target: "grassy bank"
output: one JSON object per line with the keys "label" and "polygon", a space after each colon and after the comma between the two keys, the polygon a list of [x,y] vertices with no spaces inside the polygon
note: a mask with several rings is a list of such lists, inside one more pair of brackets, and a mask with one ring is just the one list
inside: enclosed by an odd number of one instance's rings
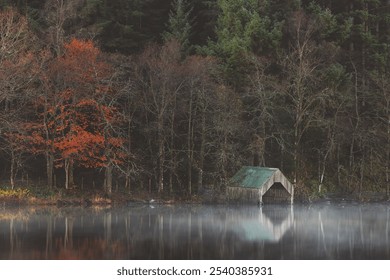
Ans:
{"label": "grassy bank", "polygon": [[163,195],[159,196],[155,194],[150,194],[146,192],[139,191],[135,193],[130,193],[118,191],[115,191],[108,195],[104,192],[99,190],[82,190],[76,189],[66,190],[62,188],[33,187],[12,189],[4,186],[0,188],[0,203],[8,205],[46,205],[69,206],[111,205],[121,205],[129,203],[149,203],[151,200],[154,203],[168,204],[181,203],[203,203],[197,195],[190,198],[177,195]]}
{"label": "grassy bank", "polygon": [[119,203],[119,202],[127,199],[127,197],[120,198],[118,195],[108,197],[108,196],[101,192],[84,191],[76,190],[67,190],[55,188],[39,187],[32,187],[34,186],[26,188],[18,188],[12,189],[9,187],[0,187],[0,200],[3,204],[14,205],[18,204],[29,205],[64,205],[62,206],[71,205],[103,205],[111,204],[115,202]]}
{"label": "grassy bank", "polygon": [[[0,205],[19,205],[66,206],[80,206],[103,205],[125,205],[131,203],[142,203],[146,204],[150,202],[164,204],[189,203],[202,204],[222,204],[226,201],[225,196],[221,193],[217,193],[188,197],[178,194],[167,194],[159,196],[157,194],[140,191],[129,193],[121,191],[115,191],[109,195],[100,190],[82,190],[76,189],[66,190],[62,188],[52,188],[32,186],[28,187],[11,189],[10,187],[4,186],[0,188]],[[376,202],[384,202],[389,200],[385,193],[375,192],[365,192],[360,194],[352,193],[348,194],[344,193],[324,192],[319,193],[313,193],[308,196],[301,197],[297,196],[293,199],[295,203],[315,203],[325,201],[335,201]]]}

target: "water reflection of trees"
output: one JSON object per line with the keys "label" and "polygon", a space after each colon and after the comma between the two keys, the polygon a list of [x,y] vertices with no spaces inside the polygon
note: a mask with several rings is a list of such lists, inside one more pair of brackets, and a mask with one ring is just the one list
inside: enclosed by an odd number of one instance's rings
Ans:
{"label": "water reflection of trees", "polygon": [[[294,254],[291,256],[297,259],[306,259],[310,258],[321,259],[390,259],[390,254],[389,231],[390,207],[383,204],[365,205],[341,204],[339,205],[317,205],[303,211],[296,211],[298,216],[294,227],[296,228],[291,239],[294,245]],[[302,248],[310,248],[310,250],[302,250]]]}
{"label": "water reflection of trees", "polygon": [[323,259],[390,258],[389,231],[390,207],[381,204],[374,208],[358,207],[350,205],[331,207],[325,205],[312,207],[283,207],[273,206],[260,208],[254,207],[155,207],[133,207],[117,209],[85,209],[79,208],[14,210],[0,214],[0,258],[19,259],[284,259]]}

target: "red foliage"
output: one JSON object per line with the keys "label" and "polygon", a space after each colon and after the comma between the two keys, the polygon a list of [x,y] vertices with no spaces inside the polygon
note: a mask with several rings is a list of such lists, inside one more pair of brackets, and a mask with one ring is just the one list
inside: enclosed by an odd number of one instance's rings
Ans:
{"label": "red foliage", "polygon": [[65,45],[65,52],[63,56],[58,58],[54,67],[61,75],[66,85],[74,87],[77,90],[85,90],[82,86],[87,86],[91,90],[100,88],[99,83],[110,75],[111,70],[108,64],[100,60],[100,53],[99,49],[95,47],[92,41],[83,41],[74,39],[69,43]]}
{"label": "red foliage", "polygon": [[118,152],[124,141],[113,133],[112,128],[118,119],[116,110],[113,106],[104,103],[105,96],[112,91],[109,85],[105,84],[111,75],[109,65],[99,60],[100,52],[91,41],[80,41],[75,39],[65,46],[65,52],[63,57],[58,58],[54,66],[57,72],[56,77],[60,76],[65,86],[57,95],[61,101],[47,111],[54,116],[49,124],[49,128],[54,138],[54,146],[57,152],[57,166],[62,166],[65,159],[70,159],[77,165],[93,168],[106,166],[109,161],[119,164],[124,155]]}
{"label": "red foliage", "polygon": [[6,137],[14,150],[23,150],[38,154],[43,154],[49,151],[55,155],[57,167],[63,166],[65,161],[69,159],[76,165],[91,168],[103,167],[111,163],[120,164],[125,155],[120,152],[124,140],[115,134],[113,129],[118,123],[118,112],[108,97],[113,91],[107,82],[110,78],[111,72],[110,65],[101,60],[101,54],[91,41],[82,41],[74,39],[69,43],[65,45],[65,51],[63,56],[51,60],[46,72],[41,75],[42,81],[46,88],[47,93],[37,98],[34,107],[37,112],[37,119],[20,125],[15,131],[7,133]]}

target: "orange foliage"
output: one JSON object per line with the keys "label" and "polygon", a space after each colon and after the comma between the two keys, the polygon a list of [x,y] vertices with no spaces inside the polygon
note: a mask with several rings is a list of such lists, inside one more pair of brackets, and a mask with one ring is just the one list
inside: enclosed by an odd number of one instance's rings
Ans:
{"label": "orange foliage", "polygon": [[74,39],[65,45],[65,54],[56,60],[53,66],[56,71],[55,79],[59,77],[65,86],[57,95],[61,101],[46,111],[53,116],[49,124],[49,128],[54,140],[54,147],[57,153],[57,166],[62,166],[65,159],[70,159],[77,165],[93,168],[106,166],[109,161],[119,164],[125,155],[119,152],[123,144],[124,140],[114,134],[112,128],[118,120],[116,109],[111,105],[104,104],[105,95],[113,91],[104,81],[109,80],[110,68],[108,64],[99,60],[100,52],[94,45],[92,41],[82,41]]}
{"label": "orange foliage", "polygon": [[113,118],[106,118],[107,114],[111,113],[110,108],[104,105],[99,105],[94,99],[82,99],[72,104],[69,99],[68,104],[59,106],[57,109],[58,114],[52,124],[56,135],[54,145],[60,155],[59,160],[61,163],[63,159],[70,158],[79,165],[86,167],[102,167],[106,165],[108,159],[106,154],[108,149],[117,148],[121,148],[123,141],[121,138],[110,135],[110,130],[105,128],[113,124],[106,123]]}
{"label": "orange foliage", "polygon": [[[56,156],[56,167],[63,166],[66,159],[70,159],[76,165],[91,168],[104,167],[111,163],[120,164],[126,155],[120,151],[125,140],[115,134],[113,129],[119,121],[118,112],[114,106],[105,100],[109,100],[106,95],[114,91],[107,83],[111,74],[110,66],[100,59],[101,54],[98,48],[94,46],[93,41],[83,41],[74,39],[64,46],[65,51],[63,56],[52,60],[47,72],[42,74],[41,80],[46,85],[47,94],[36,99],[34,107],[38,113],[38,119],[22,124],[16,129],[6,135],[7,140],[15,151],[27,151],[37,155],[50,151]],[[31,59],[28,53],[23,59]]]}
{"label": "orange foliage", "polygon": [[56,61],[55,67],[61,74],[66,84],[71,84],[78,83],[78,87],[84,85],[92,84],[97,88],[99,88],[96,83],[107,77],[110,73],[110,69],[109,65],[99,60],[100,53],[99,49],[95,47],[92,41],[83,41],[74,39],[69,43],[65,45],[65,54]]}

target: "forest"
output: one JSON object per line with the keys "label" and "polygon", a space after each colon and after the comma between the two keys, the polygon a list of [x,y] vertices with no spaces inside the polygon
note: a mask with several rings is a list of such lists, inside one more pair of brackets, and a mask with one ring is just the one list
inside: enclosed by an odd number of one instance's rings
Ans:
{"label": "forest", "polygon": [[241,167],[247,165],[277,167],[294,183],[297,196],[304,198],[328,192],[360,195],[366,192],[377,192],[390,196],[390,0],[323,0],[319,1],[277,0],[0,0],[0,185],[6,189],[26,188],[34,184],[39,188],[62,190],[81,189],[99,190],[109,195],[116,192],[136,194],[142,192],[154,193],[168,197],[194,197],[203,189],[223,190],[231,177]]}

